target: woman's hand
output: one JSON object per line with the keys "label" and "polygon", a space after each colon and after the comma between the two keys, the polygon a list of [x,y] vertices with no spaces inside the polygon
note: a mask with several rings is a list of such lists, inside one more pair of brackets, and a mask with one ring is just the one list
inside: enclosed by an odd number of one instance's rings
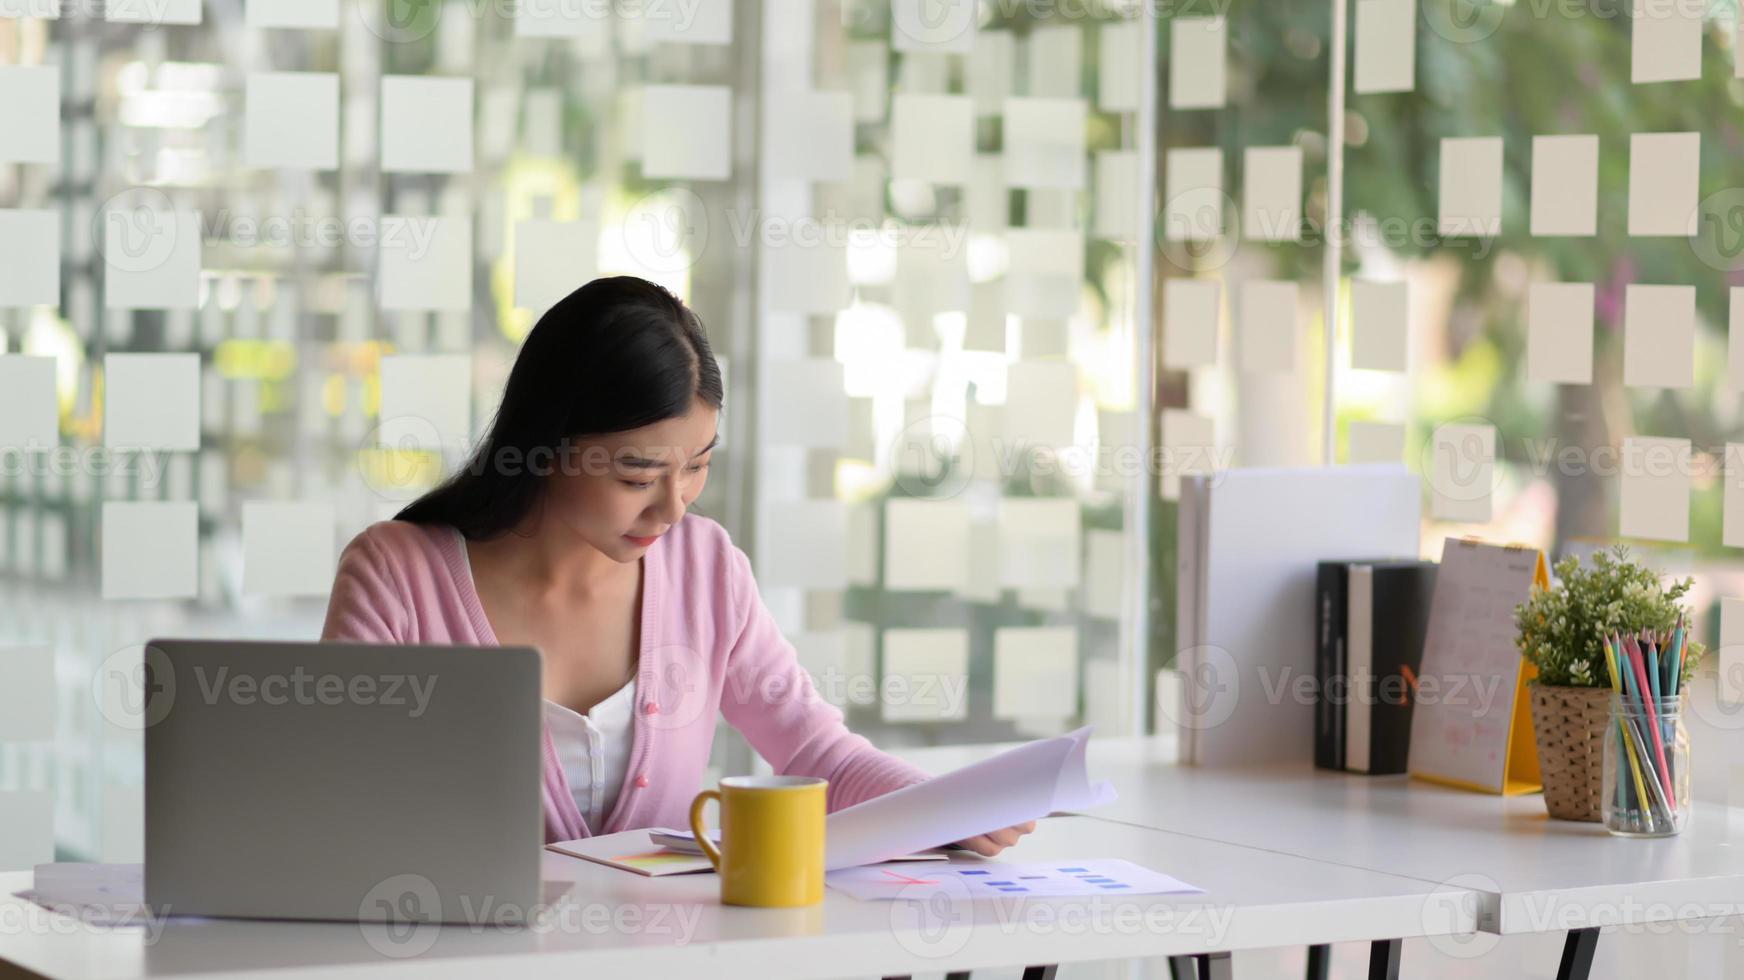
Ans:
{"label": "woman's hand", "polygon": [[1035,820],[962,840],[956,843],[982,856],[990,857],[998,855],[1004,849],[1017,843],[1020,837],[1035,830]]}

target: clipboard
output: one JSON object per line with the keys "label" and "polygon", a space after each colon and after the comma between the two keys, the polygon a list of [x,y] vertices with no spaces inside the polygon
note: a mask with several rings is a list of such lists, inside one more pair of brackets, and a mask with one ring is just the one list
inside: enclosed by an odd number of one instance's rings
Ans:
{"label": "clipboard", "polygon": [[[1527,687],[1538,671],[1517,651],[1514,607],[1529,600],[1534,588],[1549,588],[1548,566],[1540,550],[1518,545],[1501,546],[1471,539],[1446,539],[1432,604],[1414,704],[1408,769],[1412,777],[1468,790],[1501,795],[1525,794],[1542,790]],[[1436,697],[1425,697],[1422,685],[1432,678],[1436,684]]]}

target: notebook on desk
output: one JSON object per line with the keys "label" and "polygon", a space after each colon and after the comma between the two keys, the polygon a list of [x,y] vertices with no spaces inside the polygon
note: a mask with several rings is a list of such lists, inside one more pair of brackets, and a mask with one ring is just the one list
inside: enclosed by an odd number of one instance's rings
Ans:
{"label": "notebook on desk", "polygon": [[[662,828],[646,828],[546,845],[550,850],[642,875],[652,877],[713,871],[712,865],[702,853],[689,832]],[[894,861],[943,861],[948,857],[942,848],[888,859]]]}

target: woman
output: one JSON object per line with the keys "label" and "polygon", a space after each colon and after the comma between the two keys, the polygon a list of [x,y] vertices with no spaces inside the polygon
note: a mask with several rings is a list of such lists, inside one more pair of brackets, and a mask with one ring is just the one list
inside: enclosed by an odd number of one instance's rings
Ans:
{"label": "woman", "polygon": [[[510,375],[490,433],[466,468],[397,514],[357,535],[341,556],[322,639],[384,643],[536,646],[543,654],[545,834],[551,842],[650,826],[687,827],[688,804],[701,786],[719,711],[779,773],[825,777],[831,812],[926,779],[926,775],[846,730],[841,711],[821,699],[758,596],[749,561],[717,523],[686,511],[705,485],[724,395],[720,374],[698,318],[667,290],[635,277],[591,281],[551,308],[529,333]],[[993,856],[1033,829],[1034,821],[960,842],[978,853]]]}

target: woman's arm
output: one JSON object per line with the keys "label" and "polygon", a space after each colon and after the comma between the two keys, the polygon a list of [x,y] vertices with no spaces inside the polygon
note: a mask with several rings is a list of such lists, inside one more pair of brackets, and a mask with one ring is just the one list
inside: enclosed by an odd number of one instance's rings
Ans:
{"label": "woman's arm", "polygon": [[322,641],[346,641],[370,643],[407,643],[409,620],[403,590],[397,584],[389,561],[377,542],[371,539],[367,531],[352,539],[341,555],[321,637]]}

